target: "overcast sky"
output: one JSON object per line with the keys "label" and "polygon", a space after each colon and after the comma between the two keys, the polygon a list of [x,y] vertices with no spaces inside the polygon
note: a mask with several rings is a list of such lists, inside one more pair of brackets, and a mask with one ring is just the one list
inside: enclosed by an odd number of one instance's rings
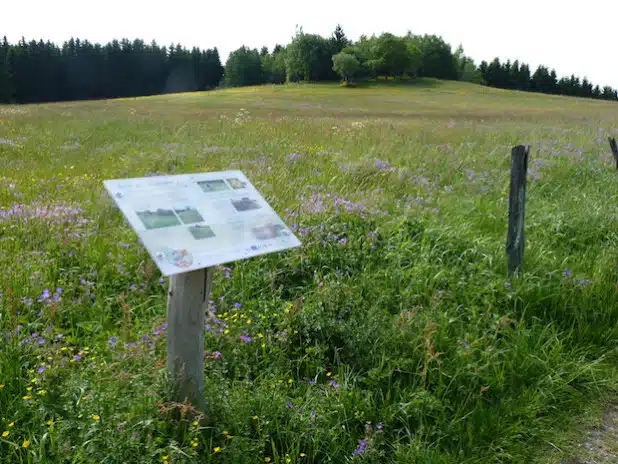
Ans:
{"label": "overcast sky", "polygon": [[299,3],[288,0],[266,0],[206,1],[176,0],[160,3],[150,0],[109,0],[93,3],[83,0],[44,0],[14,1],[4,0],[0,10],[0,36],[6,34],[10,42],[16,42],[23,36],[27,39],[48,39],[59,44],[72,36],[103,43],[115,38],[140,38],[149,42],[154,39],[161,45],[179,42],[187,47],[218,48],[224,62],[228,53],[242,45],[258,48],[265,44],[270,50],[276,43],[285,44],[291,40],[297,24],[303,26],[304,31],[329,36],[339,22],[349,38],[356,40],[362,34],[389,32],[403,36],[409,29],[416,34],[439,34],[455,48],[459,43],[463,44],[465,52],[478,62],[496,57],[527,62],[534,68],[541,63],[556,69],[559,76],[574,74],[587,77],[595,84],[618,87],[618,65],[615,61],[616,33],[613,20],[618,16],[618,2],[611,0],[577,1],[572,8],[563,0],[520,0],[514,3],[494,0],[448,0],[426,1],[394,0],[382,2],[366,0],[366,7],[361,7],[362,1],[313,0]]}

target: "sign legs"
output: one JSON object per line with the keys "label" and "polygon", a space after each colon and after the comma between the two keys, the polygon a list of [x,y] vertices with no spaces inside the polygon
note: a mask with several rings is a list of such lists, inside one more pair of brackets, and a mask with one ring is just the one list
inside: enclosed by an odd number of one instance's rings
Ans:
{"label": "sign legs", "polygon": [[209,296],[211,291],[214,272],[214,267],[207,268],[171,276],[168,296],[167,319],[168,323],[167,332],[167,369],[171,385],[171,400],[180,403],[187,401],[200,410],[205,409],[204,384],[204,319]]}

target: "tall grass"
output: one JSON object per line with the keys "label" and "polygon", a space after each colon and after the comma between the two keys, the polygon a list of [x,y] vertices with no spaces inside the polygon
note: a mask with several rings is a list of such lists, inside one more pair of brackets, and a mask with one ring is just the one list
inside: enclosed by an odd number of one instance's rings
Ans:
{"label": "tall grass", "polygon": [[[0,107],[0,326],[0,462],[150,463],[155,462],[311,463],[376,462],[437,463],[542,462],[549,443],[560,448],[576,415],[615,390],[618,329],[616,200],[618,185],[605,137],[616,134],[616,107],[610,103],[507,92],[463,84],[426,81],[430,85],[344,89],[333,86],[291,85],[100,102]],[[206,409],[202,414],[167,401],[165,370],[166,283],[103,188],[103,179],[241,168],[304,242],[302,248],[219,267],[206,328]],[[504,249],[511,146],[532,144],[528,194],[524,279],[507,280]]]}

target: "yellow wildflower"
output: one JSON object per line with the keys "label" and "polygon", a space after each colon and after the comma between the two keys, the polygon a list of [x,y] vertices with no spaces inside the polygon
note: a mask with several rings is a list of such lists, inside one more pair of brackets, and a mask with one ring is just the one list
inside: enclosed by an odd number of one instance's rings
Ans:
{"label": "yellow wildflower", "polygon": [[304,453],[300,453],[300,457],[306,457],[306,454]]}
{"label": "yellow wildflower", "polygon": [[93,414],[92,419],[96,421],[100,420],[100,416],[98,415],[94,415]]}
{"label": "yellow wildflower", "polygon": [[27,387],[26,390],[28,391],[32,391],[33,387],[31,386],[29,387]]}
{"label": "yellow wildflower", "polygon": [[193,422],[193,425],[196,426],[199,424],[197,420]]}
{"label": "yellow wildflower", "polygon": [[0,390],[2,390],[5,386],[5,384],[0,384]]}
{"label": "yellow wildflower", "polygon": [[28,448],[30,445],[31,444],[30,441],[26,440],[22,443],[23,448]]}
{"label": "yellow wildflower", "polygon": [[213,451],[215,452],[213,453],[217,453],[221,452],[221,448],[219,447],[215,447]]}
{"label": "yellow wildflower", "polygon": [[49,420],[46,422],[48,426],[51,426],[53,423],[53,421],[51,420]]}
{"label": "yellow wildflower", "polygon": [[31,395],[27,395],[23,397],[24,400],[28,400],[32,399],[32,396]]}
{"label": "yellow wildflower", "polygon": [[12,427],[14,427],[15,423],[13,422],[12,422],[7,426]]}
{"label": "yellow wildflower", "polygon": [[271,462],[271,458],[269,457],[265,457],[264,460],[264,462],[268,463]]}
{"label": "yellow wildflower", "polygon": [[256,415],[252,417],[253,420],[257,420],[258,418],[258,416]]}
{"label": "yellow wildflower", "polygon": [[9,431],[5,431],[2,433],[2,437],[5,438],[9,436],[10,432]]}
{"label": "yellow wildflower", "polygon": [[193,447],[197,447],[199,443],[196,441],[192,441],[191,444]]}

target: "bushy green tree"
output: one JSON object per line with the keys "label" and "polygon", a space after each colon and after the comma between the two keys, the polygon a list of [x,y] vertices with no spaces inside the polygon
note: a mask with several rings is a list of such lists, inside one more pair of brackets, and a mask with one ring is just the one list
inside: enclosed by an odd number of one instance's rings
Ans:
{"label": "bushy green tree", "polygon": [[342,81],[348,83],[351,78],[353,78],[360,68],[360,64],[357,58],[353,55],[342,52],[332,56],[333,66],[333,70],[338,73],[341,77]]}
{"label": "bushy green tree", "polygon": [[314,81],[325,80],[332,76],[332,61],[331,44],[327,39],[315,34],[307,34],[300,28],[297,32],[291,43],[288,45],[285,58],[287,79],[291,81],[305,80],[306,81]]}
{"label": "bushy green tree", "polygon": [[256,49],[251,49],[244,46],[230,53],[225,66],[225,84],[228,86],[241,86],[256,85],[264,82],[264,78],[262,68],[262,64],[260,56]]}
{"label": "bushy green tree", "polygon": [[432,77],[442,79],[447,79],[456,80],[458,75],[450,45],[444,41],[441,37],[434,35],[414,36],[410,33],[408,33],[409,40],[414,41],[418,47],[421,56],[421,60],[419,70],[419,75],[423,77]]}

